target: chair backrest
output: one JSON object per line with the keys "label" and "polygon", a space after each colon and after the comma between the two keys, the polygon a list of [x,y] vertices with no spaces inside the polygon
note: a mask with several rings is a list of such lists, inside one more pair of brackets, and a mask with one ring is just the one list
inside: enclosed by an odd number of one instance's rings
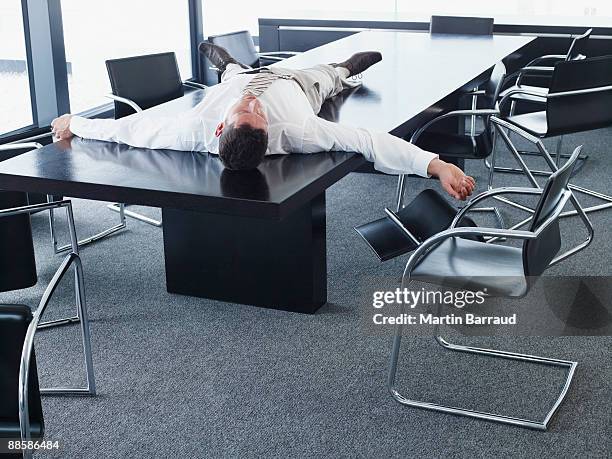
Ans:
{"label": "chair backrest", "polygon": [[487,103],[486,108],[494,109],[503,85],[506,74],[506,66],[500,61],[495,66],[488,81],[480,86],[485,92],[483,98]]}
{"label": "chair backrest", "polygon": [[612,56],[602,56],[588,59],[558,62],[554,69],[546,107],[548,128],[547,134],[550,136],[596,129],[612,125]]}
{"label": "chair backrest", "polygon": [[[149,108],[182,96],[184,91],[175,54],[171,52],[107,60],[106,65],[113,94],[132,100],[143,109]],[[133,109],[126,104],[115,102],[115,118],[117,119],[134,113]]]}
{"label": "chair backrest", "polygon": [[[18,403],[19,389],[19,374],[22,350],[28,326],[32,319],[31,308],[21,305],[0,305],[0,365],[0,438],[9,438],[16,439],[20,438],[20,428]],[[44,433],[44,423],[35,356],[34,352],[30,361],[28,381],[28,408],[30,420],[30,434],[32,439],[42,438]]]}
{"label": "chair backrest", "polygon": [[[0,292],[22,289],[35,285],[37,281],[37,275],[33,242],[29,214],[18,215],[0,218]],[[0,210],[28,205],[27,194],[18,192],[0,191]]]}
{"label": "chair backrest", "polygon": [[250,32],[243,30],[219,35],[209,36],[207,41],[224,48],[238,61],[243,64],[253,67],[259,67],[259,56],[256,49]]}
{"label": "chair backrest", "polygon": [[591,28],[581,35],[574,38],[569,48],[566,56],[566,60],[574,60],[586,58],[587,54],[588,41],[593,29]]}
{"label": "chair backrest", "polygon": [[[506,66],[500,61],[493,68],[490,78],[480,87],[486,92],[478,100],[483,102],[478,104],[478,108],[491,109],[495,109],[504,81],[506,74]],[[483,131],[479,135],[481,140],[478,144],[477,152],[479,157],[486,158],[492,153],[495,141],[494,134],[494,130],[489,120],[491,116],[486,116],[483,121],[484,127]]]}
{"label": "chair backrest", "polygon": [[430,23],[430,33],[435,34],[460,34],[483,35],[493,35],[494,18],[468,17],[446,16],[432,15]]}
{"label": "chair backrest", "polygon": [[[568,188],[568,184],[582,147],[577,147],[566,163],[549,177],[545,184],[539,201],[534,212],[530,230],[537,232],[546,220],[550,218],[564,204],[563,197]],[[542,231],[536,239],[525,240],[523,244],[523,263],[526,276],[538,276],[542,274],[561,248],[561,238],[559,226],[559,217]]]}

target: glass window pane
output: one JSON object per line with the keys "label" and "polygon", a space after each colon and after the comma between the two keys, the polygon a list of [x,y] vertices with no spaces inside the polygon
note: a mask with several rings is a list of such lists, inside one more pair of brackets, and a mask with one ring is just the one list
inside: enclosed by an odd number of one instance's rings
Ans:
{"label": "glass window pane", "polygon": [[375,2],[368,0],[309,0],[305,2],[295,2],[295,7],[284,0],[261,0],[249,2],[242,0],[221,1],[204,1],[202,9],[203,13],[203,31],[205,36],[220,34],[240,30],[249,30],[252,35],[258,36],[258,17],[301,18],[362,19],[376,20],[381,19],[391,19],[395,11],[396,0],[379,0]]}
{"label": "glass window pane", "polygon": [[203,1],[203,20],[205,36],[247,29],[254,35],[258,35],[258,18],[262,17],[275,18],[369,20],[399,20],[428,22],[432,14],[445,15],[494,17],[497,23],[514,24],[603,26],[608,28],[612,15],[612,2],[608,0],[575,0],[571,2],[552,0],[508,0],[504,1],[478,0],[430,0],[426,1],[404,0],[312,0],[292,3],[284,0],[262,0],[247,2],[243,0]]}
{"label": "glass window pane", "polygon": [[33,124],[29,84],[22,11],[20,0],[1,0],[0,5],[0,99],[2,101],[0,113],[0,134]]}
{"label": "glass window pane", "polygon": [[106,0],[102,2],[94,2],[79,0],[61,0],[62,13],[70,95],[71,111],[77,113],[110,102],[103,96],[111,92],[105,62],[109,59],[171,51],[175,52],[182,79],[192,78],[190,49],[188,0],[160,2],[153,2],[149,0]]}
{"label": "glass window pane", "polygon": [[609,20],[612,15],[612,3],[608,0],[575,0],[571,2],[544,0],[509,0],[501,2],[486,0],[473,0],[460,2],[453,0],[430,0],[426,2],[416,2],[408,0],[397,0],[398,17],[411,17],[427,20],[432,14],[466,16],[494,17],[496,23],[511,24],[519,24],[592,26],[609,24]]}

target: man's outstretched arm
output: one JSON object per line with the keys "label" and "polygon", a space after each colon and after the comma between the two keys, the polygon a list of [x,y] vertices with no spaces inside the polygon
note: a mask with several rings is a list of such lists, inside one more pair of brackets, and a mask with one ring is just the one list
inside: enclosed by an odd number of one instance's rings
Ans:
{"label": "man's outstretched arm", "polygon": [[75,135],[83,138],[90,139],[116,142],[142,148],[159,149],[168,149],[184,151],[206,151],[204,127],[200,119],[196,117],[185,116],[173,117],[152,117],[138,113],[118,120],[108,119],[89,119],[68,114],[55,119],[51,124],[54,136],[59,139],[66,139]]}
{"label": "man's outstretched arm", "polygon": [[302,150],[306,153],[321,151],[349,151],[361,153],[367,160],[373,162],[376,169],[382,172],[393,174],[414,174],[426,177],[433,176],[438,178],[446,192],[456,199],[464,200],[471,194],[475,187],[475,182],[473,178],[466,175],[455,165],[440,160],[436,154],[424,150],[404,140],[387,133],[380,133],[361,128],[354,128],[331,122],[315,117],[305,131],[305,136]]}

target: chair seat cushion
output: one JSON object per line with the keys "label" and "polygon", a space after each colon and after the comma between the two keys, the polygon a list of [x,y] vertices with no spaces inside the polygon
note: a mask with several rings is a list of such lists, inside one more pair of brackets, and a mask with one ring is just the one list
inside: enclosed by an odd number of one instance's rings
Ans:
{"label": "chair seat cushion", "polygon": [[425,131],[418,139],[416,143],[420,148],[429,151],[434,151],[442,156],[469,159],[481,159],[489,156],[492,150],[492,146],[486,135],[482,133],[473,137],[457,133],[448,133]]}
{"label": "chair seat cushion", "polygon": [[508,121],[509,121],[527,131],[539,137],[543,137],[547,135],[548,129],[546,111],[539,111],[537,112],[527,113],[508,117]]}
{"label": "chair seat cushion", "polygon": [[538,93],[540,95],[536,96],[520,93],[514,94],[510,96],[512,100],[516,100],[525,101],[542,104],[546,104],[546,98],[548,94],[548,88],[545,88],[534,86],[521,85],[520,87],[515,85],[501,92],[499,96],[501,98],[505,97],[509,92],[513,90],[520,89],[530,92]]}
{"label": "chair seat cushion", "polygon": [[494,296],[517,297],[523,296],[527,291],[527,281],[524,274],[522,252],[520,248],[505,246],[458,238],[452,238],[446,240],[426,254],[412,272],[411,279],[430,283],[442,286],[470,290],[485,290],[490,295]]}
{"label": "chair seat cushion", "polygon": [[[458,211],[451,205],[436,191],[429,189],[422,192],[409,204],[398,212],[398,216],[403,225],[421,242],[435,234],[448,228]],[[416,249],[416,245],[390,218],[384,217],[354,228],[358,232],[381,261],[386,261]],[[477,226],[470,218],[463,218],[459,226]]]}

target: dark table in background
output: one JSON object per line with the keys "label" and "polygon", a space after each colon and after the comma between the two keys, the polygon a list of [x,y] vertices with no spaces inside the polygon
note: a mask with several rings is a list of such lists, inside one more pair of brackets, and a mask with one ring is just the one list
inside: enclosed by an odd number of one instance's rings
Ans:
{"label": "dark table in background", "polygon": [[[169,292],[294,311],[311,313],[327,302],[326,223],[325,190],[365,162],[361,156],[353,153],[327,153],[267,157],[257,171],[246,173],[227,172],[215,155],[176,151],[139,149],[113,143],[74,139],[56,143],[0,163],[0,189],[14,190],[144,205],[162,208],[167,288]],[[529,42],[531,37],[487,37],[437,36],[392,32],[364,32],[313,50],[283,62],[283,66],[295,68],[342,60],[354,52],[369,49],[381,51],[385,59],[363,75],[363,87],[340,96],[326,105],[324,117],[350,125],[365,127],[404,136],[444,109],[454,108],[457,90],[478,80],[499,60]],[[204,94],[198,91],[149,110],[166,115],[181,112],[197,104]]]}

